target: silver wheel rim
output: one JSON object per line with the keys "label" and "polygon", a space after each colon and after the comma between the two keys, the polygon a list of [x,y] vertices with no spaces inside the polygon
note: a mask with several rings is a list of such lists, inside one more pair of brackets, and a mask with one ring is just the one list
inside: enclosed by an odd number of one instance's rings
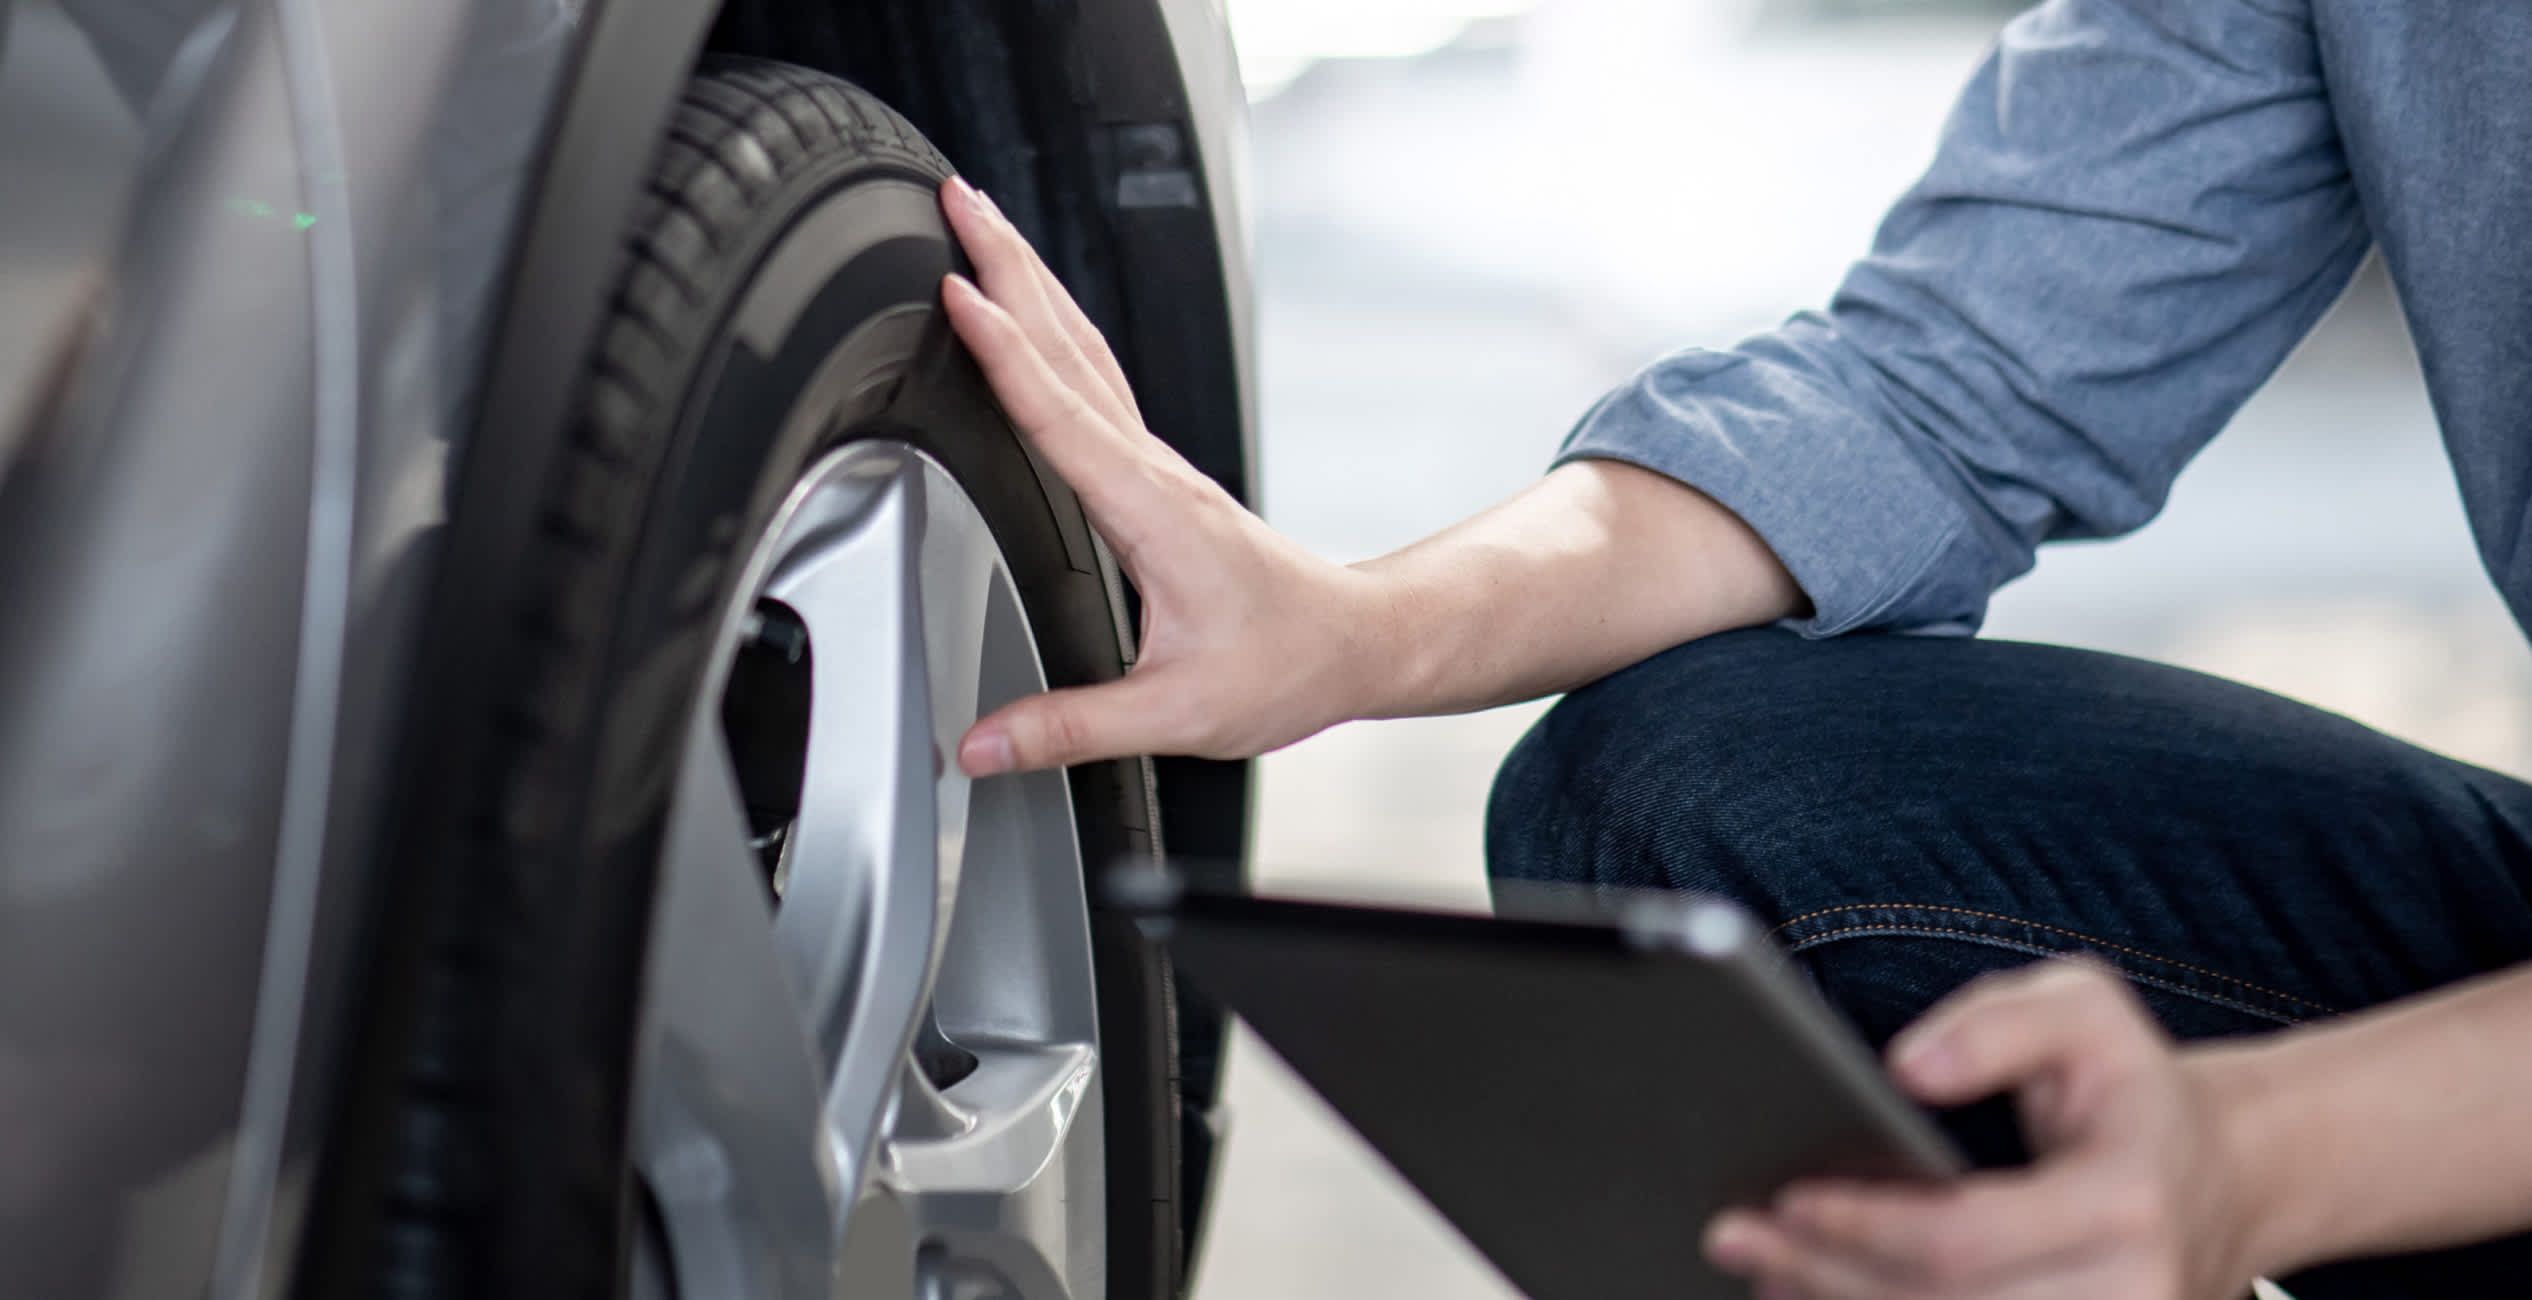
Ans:
{"label": "silver wheel rim", "polygon": [[[657,1214],[636,1238],[636,1295],[920,1297],[924,1300],[1093,1300],[1105,1294],[1104,1132],[1095,1000],[1080,848],[1062,772],[967,781],[954,760],[959,737],[980,714],[1046,685],[1019,595],[983,517],[942,467],[901,442],[854,442],[819,461],[775,514],[722,618],[698,713],[689,723],[664,842],[636,1086],[632,1158]],[[795,818],[774,833],[752,823],[740,754],[721,709],[742,646],[771,640],[805,674],[809,702]]]}

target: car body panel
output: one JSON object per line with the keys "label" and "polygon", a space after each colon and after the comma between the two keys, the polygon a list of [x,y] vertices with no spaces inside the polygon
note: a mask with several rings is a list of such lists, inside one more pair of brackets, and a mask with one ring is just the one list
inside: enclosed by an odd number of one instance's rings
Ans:
{"label": "car body panel", "polygon": [[[304,1218],[296,1201],[314,1181],[347,1016],[360,1009],[360,949],[381,899],[373,870],[392,808],[392,779],[437,539],[446,514],[449,457],[465,436],[521,196],[578,31],[575,6],[560,0],[482,0],[471,6],[281,0],[281,10],[307,33],[311,57],[295,67],[308,145],[308,252],[317,271],[318,349],[311,527],[339,530],[309,546],[289,811],[311,810],[283,827],[234,1178],[215,1295],[268,1294],[287,1280]],[[330,601],[337,626],[321,626]]]}
{"label": "car body panel", "polygon": [[0,474],[47,406],[59,399],[63,380],[112,269],[112,252],[143,149],[143,113],[106,57],[55,0],[8,0],[0,5],[0,177],[41,177],[42,184],[10,186],[11,207],[0,225],[0,398]]}
{"label": "car body panel", "polygon": [[1237,57],[1222,0],[1163,0],[1161,8],[1173,46],[1206,186],[1231,337],[1246,488],[1242,498],[1254,508],[1262,508],[1257,462],[1257,411],[1254,330],[1255,258],[1249,192],[1251,174],[1246,125],[1247,106]]}
{"label": "car body panel", "polygon": [[0,496],[0,781],[0,1058],[19,1085],[0,1094],[12,1196],[0,1242],[0,1290],[12,1294],[100,1294],[113,1271],[186,1276],[208,1273],[231,1158],[278,839],[305,547],[313,359],[310,266],[293,226],[222,205],[237,193],[298,207],[300,166],[279,32],[270,9],[250,5],[204,17],[222,27],[203,85],[122,185],[153,198],[100,223],[109,249],[82,361],[45,423],[22,440]]}
{"label": "car body panel", "polygon": [[[0,1294],[250,1294],[272,1284],[265,1265],[298,1216],[269,1214],[277,1188],[304,1188],[361,911],[449,439],[478,367],[487,291],[507,257],[506,216],[569,42],[559,3],[493,0],[470,8],[398,5],[47,3],[18,0],[6,10],[12,48],[52,78],[35,106],[22,62],[5,62],[0,162],[39,212],[0,214],[0,352],[19,372],[51,366],[60,379],[2,387],[15,433],[0,487],[0,847],[0,1075],[0,1126],[37,1135],[0,1155]],[[46,123],[75,130],[47,146]]]}
{"label": "car body panel", "polygon": [[[0,744],[0,1132],[0,1294],[252,1295],[287,1289],[364,991],[365,956],[396,923],[381,877],[430,621],[479,615],[433,582],[451,546],[498,558],[503,530],[449,526],[523,509],[532,469],[512,457],[562,417],[614,263],[613,241],[637,192],[647,141],[673,101],[714,13],[708,0],[485,0],[437,5],[351,0],[0,0],[0,179],[15,202],[0,214]],[[1168,31],[1187,67],[1228,68],[1220,11],[1210,0],[1169,0]],[[1181,107],[1207,159],[1237,157],[1234,106],[1212,85]],[[1227,249],[1241,249],[1235,183],[1207,168],[1206,218]],[[1246,342],[1234,336],[1228,431],[1249,474]],[[1201,243],[1187,255],[1245,304],[1247,262]],[[1148,25],[1160,0],[1087,0]],[[463,676],[463,637],[433,670]]]}

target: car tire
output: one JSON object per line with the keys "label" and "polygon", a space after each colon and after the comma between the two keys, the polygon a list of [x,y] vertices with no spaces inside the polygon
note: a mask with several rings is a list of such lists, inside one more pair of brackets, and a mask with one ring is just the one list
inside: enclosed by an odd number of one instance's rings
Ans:
{"label": "car tire", "polygon": [[[412,973],[404,1082],[388,1139],[378,1282],[394,1296],[595,1297],[622,1294],[660,1211],[631,1169],[665,854],[689,727],[712,712],[702,694],[733,672],[728,614],[747,602],[750,557],[804,479],[862,440],[885,439],[899,462],[954,481],[997,545],[1049,686],[1113,680],[1130,666],[1132,647],[1114,567],[1073,497],[1014,434],[938,311],[938,281],[962,261],[931,197],[951,168],[909,124],[855,86],[778,62],[710,56],[673,116],[632,227],[611,312],[580,384],[583,398],[543,486],[534,543],[499,571],[443,575],[503,592],[497,742],[486,762],[442,782],[463,793],[435,877],[426,941]],[[1088,919],[1104,1105],[1105,1294],[1118,1300],[1166,1300],[1182,1287],[1175,1026],[1165,963],[1128,923],[1093,915]],[[1149,762],[1086,764],[1067,774],[1079,860],[1094,869],[1159,853]],[[838,351],[881,323],[902,346],[852,357],[838,374]],[[842,403],[833,417],[802,418],[821,393]]]}

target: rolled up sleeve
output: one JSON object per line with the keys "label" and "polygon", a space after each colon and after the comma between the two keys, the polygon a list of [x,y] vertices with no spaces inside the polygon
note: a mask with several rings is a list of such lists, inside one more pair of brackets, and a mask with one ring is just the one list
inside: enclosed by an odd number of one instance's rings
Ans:
{"label": "rolled up sleeve", "polygon": [[1698,487],[1749,522],[1791,570],[1814,606],[1797,629],[1819,637],[1865,628],[1973,632],[1995,589],[2028,570],[2041,542],[2131,532],[2160,510],[2174,478],[2276,367],[2342,290],[2370,244],[2327,103],[2307,11],[2286,0],[2055,0],[2010,23],[1953,110],[1931,169],[1885,218],[1870,255],[1851,269],[1829,307],[1724,351],[1690,350],[1661,359],[1602,400],[1580,423],[1558,458],[1626,460]]}

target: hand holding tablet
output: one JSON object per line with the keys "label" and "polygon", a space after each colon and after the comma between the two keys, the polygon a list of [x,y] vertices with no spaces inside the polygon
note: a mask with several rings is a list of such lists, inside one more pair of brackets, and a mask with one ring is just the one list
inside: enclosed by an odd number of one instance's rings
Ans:
{"label": "hand holding tablet", "polygon": [[1757,1205],[1797,1177],[1942,1180],[1964,1166],[1932,1121],[1888,1083],[1867,1048],[1815,997],[1742,912],[1719,901],[1659,896],[1627,899],[1608,911],[1541,908],[1487,918],[1196,893],[1147,870],[1112,877],[1109,906],[1136,915],[1191,981],[1236,1012],[1517,1285],[1536,1300],[1699,1299],[1746,1296],[1746,1285],[1714,1269],[1700,1251],[1701,1226],[1725,1207]]}

